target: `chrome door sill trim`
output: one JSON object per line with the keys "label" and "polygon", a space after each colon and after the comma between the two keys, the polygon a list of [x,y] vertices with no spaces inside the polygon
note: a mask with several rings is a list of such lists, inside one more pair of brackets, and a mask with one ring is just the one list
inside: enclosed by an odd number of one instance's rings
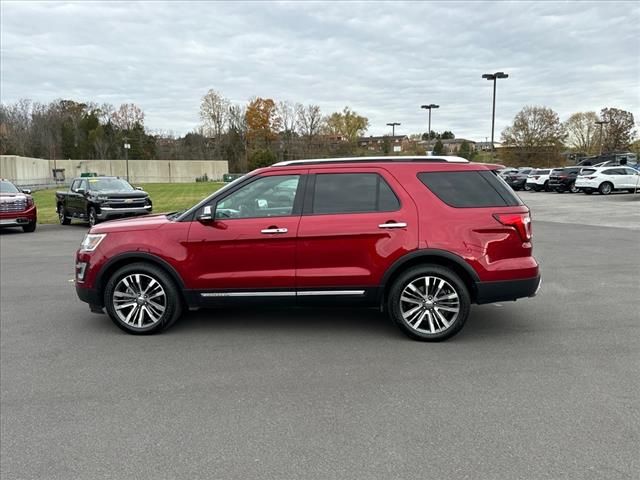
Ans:
{"label": "chrome door sill trim", "polygon": [[301,291],[296,293],[295,291],[275,291],[253,292],[209,292],[199,293],[203,297],[283,297],[306,296],[355,296],[364,294],[366,290],[324,290],[320,291]]}

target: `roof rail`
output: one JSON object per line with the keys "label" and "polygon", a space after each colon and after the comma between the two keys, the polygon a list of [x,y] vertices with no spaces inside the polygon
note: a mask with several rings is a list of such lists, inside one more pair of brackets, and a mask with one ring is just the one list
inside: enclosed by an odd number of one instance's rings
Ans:
{"label": "roof rail", "polygon": [[331,163],[356,163],[360,162],[365,163],[369,162],[373,163],[384,162],[436,162],[459,163],[469,163],[469,161],[461,157],[453,156],[373,156],[369,157],[349,157],[333,158],[311,159],[284,161],[278,162],[272,165],[273,167],[282,166]]}

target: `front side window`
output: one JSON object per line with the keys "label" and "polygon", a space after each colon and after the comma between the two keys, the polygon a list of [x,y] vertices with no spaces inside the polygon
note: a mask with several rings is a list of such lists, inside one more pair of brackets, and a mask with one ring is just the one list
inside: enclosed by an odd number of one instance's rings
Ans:
{"label": "front side window", "polygon": [[215,219],[246,218],[256,218],[282,216],[289,216],[293,214],[294,206],[300,180],[300,175],[283,175],[281,176],[273,176],[261,177],[230,194],[217,204],[215,215]]}
{"label": "front side window", "polygon": [[73,192],[77,192],[77,191],[80,187],[80,180],[74,180],[71,187],[71,191]]}
{"label": "front side window", "polygon": [[310,213],[317,214],[360,213],[396,211],[401,207],[398,199],[386,181],[379,175],[375,173],[338,173],[336,174],[316,174],[315,179],[315,188]]}

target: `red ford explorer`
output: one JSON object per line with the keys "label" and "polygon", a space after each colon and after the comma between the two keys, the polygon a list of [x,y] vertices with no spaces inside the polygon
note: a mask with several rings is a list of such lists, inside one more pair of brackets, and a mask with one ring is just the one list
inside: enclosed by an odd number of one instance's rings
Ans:
{"label": "red ford explorer", "polygon": [[372,157],[360,158],[289,161],[251,172],[221,189],[185,212],[110,222],[92,228],[83,241],[76,258],[76,287],[78,296],[96,312],[106,311],[116,325],[131,334],[158,333],[176,321],[183,310],[234,303],[261,302],[285,302],[301,305],[339,303],[384,308],[399,327],[412,338],[429,341],[444,340],[462,329],[472,305],[534,296],[542,282],[538,265],[532,254],[530,210],[495,173],[498,166],[470,163],[458,157]]}

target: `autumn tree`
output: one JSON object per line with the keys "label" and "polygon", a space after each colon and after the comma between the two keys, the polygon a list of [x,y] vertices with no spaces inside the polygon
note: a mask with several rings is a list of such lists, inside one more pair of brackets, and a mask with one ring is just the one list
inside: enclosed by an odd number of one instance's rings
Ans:
{"label": "autumn tree", "polygon": [[369,122],[367,118],[359,115],[348,107],[345,107],[342,112],[334,112],[325,119],[326,128],[328,133],[332,135],[339,135],[345,138],[350,142],[355,142],[359,136],[361,136],[365,133],[369,126]]}
{"label": "autumn tree", "polygon": [[268,145],[276,139],[281,127],[281,121],[277,114],[277,109],[274,100],[257,97],[251,100],[247,106],[245,114],[247,129],[247,137],[249,141],[257,144]]}
{"label": "autumn tree", "polygon": [[567,134],[567,138],[568,144],[578,152],[589,154],[597,153],[599,143],[597,122],[598,118],[596,112],[578,112],[571,115],[564,123],[564,128]]}
{"label": "autumn tree", "polygon": [[600,115],[601,120],[607,122],[604,127],[604,131],[602,143],[603,152],[608,152],[623,151],[628,149],[635,135],[634,125],[634,118],[632,113],[627,111],[615,108],[602,108]]}

